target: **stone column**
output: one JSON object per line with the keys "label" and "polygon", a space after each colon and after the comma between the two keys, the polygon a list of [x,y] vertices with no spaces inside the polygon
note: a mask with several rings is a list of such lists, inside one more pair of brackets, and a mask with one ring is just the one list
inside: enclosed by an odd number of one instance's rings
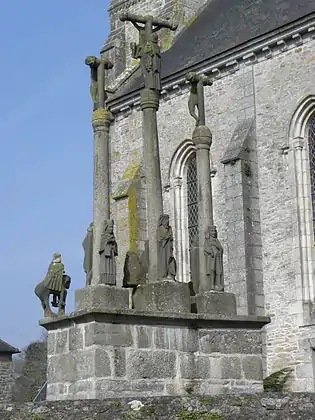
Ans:
{"label": "stone column", "polygon": [[[198,125],[195,129],[192,136],[192,139],[196,147],[196,153],[199,201],[198,215],[199,221],[199,250],[202,251],[204,248],[205,233],[208,226],[213,226],[213,216],[212,193],[210,170],[210,149],[212,142],[212,135],[210,129],[204,125]],[[199,252],[199,270],[200,274],[199,285],[199,293],[209,290],[209,284],[207,283],[206,272],[206,265],[204,252]]]}
{"label": "stone column", "polygon": [[112,120],[111,114],[108,109],[99,108],[93,112],[92,119],[92,124],[94,136],[94,162],[93,185],[93,200],[94,240],[93,253],[93,272],[92,285],[100,284],[100,262],[99,249],[102,227],[104,220],[110,218],[110,187],[109,158],[109,131]]}
{"label": "stone column", "polygon": [[159,107],[159,92],[149,89],[144,89],[141,93],[141,106],[143,113],[143,145],[144,159],[146,178],[146,190],[147,210],[148,230],[149,258],[148,281],[152,283],[158,281],[158,247],[157,230],[159,218],[163,211],[162,187],[160,169],[159,147],[157,125],[156,113]]}

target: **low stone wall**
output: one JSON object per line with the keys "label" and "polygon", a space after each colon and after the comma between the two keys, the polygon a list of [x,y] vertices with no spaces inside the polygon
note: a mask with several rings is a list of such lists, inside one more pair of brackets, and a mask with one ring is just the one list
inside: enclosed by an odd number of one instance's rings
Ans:
{"label": "low stone wall", "polygon": [[253,393],[262,391],[262,360],[261,327],[266,321],[255,317],[223,316],[213,316],[190,314],[147,314],[131,311],[114,311],[73,314],[58,320],[49,320],[42,324],[48,329],[48,357],[47,400],[99,399],[121,397],[139,398],[150,396],[211,395],[228,392]]}
{"label": "low stone wall", "polygon": [[315,416],[315,394],[271,394],[263,393],[258,395],[244,396],[199,397],[173,397],[143,398],[139,402],[126,399],[71,401],[48,402],[39,404],[9,405],[0,405],[0,420],[19,420],[23,419],[32,420],[118,420],[251,420],[266,420],[270,419],[277,420],[312,420]]}
{"label": "low stone wall", "polygon": [[10,401],[12,398],[13,375],[12,361],[12,357],[11,354],[3,354],[5,355],[0,355],[0,403],[3,402]]}

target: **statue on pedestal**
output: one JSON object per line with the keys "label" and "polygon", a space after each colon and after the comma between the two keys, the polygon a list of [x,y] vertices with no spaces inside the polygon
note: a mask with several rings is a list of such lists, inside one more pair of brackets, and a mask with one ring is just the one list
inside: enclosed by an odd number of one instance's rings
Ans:
{"label": "statue on pedestal", "polygon": [[58,308],[58,314],[60,315],[65,313],[66,300],[67,294],[67,290],[70,288],[71,280],[70,276],[66,275],[65,272],[63,262],[62,264],[61,254],[54,252],[52,261],[49,266],[48,271],[43,281],[36,285],[35,289],[35,293],[41,301],[42,306],[44,310],[44,316],[46,317],[55,316],[56,314],[52,311],[49,302],[49,298],[51,294],[53,297],[51,304],[53,308],[54,307]]}
{"label": "statue on pedestal", "polygon": [[101,240],[99,252],[100,256],[100,279],[102,284],[111,285],[116,286],[116,265],[115,258],[118,254],[118,249],[116,240],[114,234],[114,220],[105,220],[103,229],[101,237]]}
{"label": "statue on pedestal", "polygon": [[165,214],[160,216],[158,230],[158,261],[159,279],[163,279],[168,278],[175,280],[176,274],[176,261],[173,254],[173,234],[172,229],[169,223],[169,216]]}
{"label": "statue on pedestal", "polygon": [[83,268],[86,274],[86,286],[92,285],[91,284],[92,277],[93,255],[93,225],[94,227],[93,221],[88,227],[86,235],[82,244],[84,251],[84,257]]}
{"label": "statue on pedestal", "polygon": [[209,290],[219,291],[224,292],[223,266],[223,248],[217,236],[217,231],[215,226],[209,226],[205,233],[204,251],[206,262],[206,276],[208,281],[207,283],[209,286]]}

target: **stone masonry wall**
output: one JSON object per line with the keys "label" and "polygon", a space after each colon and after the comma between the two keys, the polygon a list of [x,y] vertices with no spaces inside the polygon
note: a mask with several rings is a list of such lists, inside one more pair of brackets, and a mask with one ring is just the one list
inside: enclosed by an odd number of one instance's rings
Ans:
{"label": "stone masonry wall", "polygon": [[[185,321],[180,322],[167,320],[156,317],[131,314],[119,315],[117,319],[105,314],[101,316],[96,314],[97,321],[84,322],[74,316],[70,325],[48,332],[48,361],[47,400],[74,399],[113,398],[117,396],[138,398],[146,396],[181,395],[195,394],[200,395],[212,395],[231,391],[242,393],[253,393],[262,391],[262,374],[261,331],[254,325],[242,328],[235,325],[216,327],[212,326],[207,328],[206,320],[203,327],[185,326]],[[221,322],[226,325],[226,321]]]}
{"label": "stone masonry wall", "polygon": [[8,402],[12,401],[12,393],[13,377],[12,356],[10,355],[0,355],[0,403],[4,402]]}
{"label": "stone masonry wall", "polygon": [[[263,394],[253,396],[243,396],[203,397],[192,397],[170,398],[166,397],[152,398],[140,398],[140,404],[129,399],[121,399],[118,394],[115,399],[102,401],[70,401],[48,402],[37,404],[13,405],[0,406],[0,420],[18,420],[22,419],[35,420],[85,420],[89,419],[100,420],[204,420],[283,420],[293,420],[302,419],[309,420],[314,418],[315,406],[315,394]],[[134,410],[139,407],[139,411]]]}
{"label": "stone masonry wall", "polygon": [[[298,216],[295,201],[296,187],[294,175],[295,168],[293,148],[289,141],[289,130],[291,118],[301,98],[314,93],[315,55],[315,41],[309,38],[307,43],[289,49],[281,44],[275,54],[267,53],[265,59],[244,63],[215,81],[212,87],[205,89],[206,121],[213,134],[213,144],[211,148],[211,157],[217,173],[212,179],[213,189],[214,221],[217,226],[219,237],[225,250],[224,261],[226,291],[236,293],[239,314],[246,313],[246,299],[241,296],[240,287],[248,274],[242,265],[242,258],[236,258],[239,243],[245,250],[244,220],[234,220],[232,226],[228,216],[234,209],[236,213],[244,215],[244,202],[237,194],[227,202],[227,189],[224,165],[220,163],[230,139],[238,123],[247,117],[255,117],[255,138],[256,156],[251,168],[255,173],[257,184],[252,190],[252,195],[247,201],[253,216],[252,222],[254,228],[250,234],[253,252],[251,268],[255,271],[254,281],[260,286],[256,298],[257,308],[262,305],[261,284],[263,278],[265,314],[273,319],[266,329],[267,369],[268,373],[290,365],[294,366],[295,381],[291,384],[294,390],[314,391],[314,351],[309,343],[314,337],[312,328],[303,328],[312,321],[304,316],[306,303],[301,299],[302,287],[297,274],[300,256],[299,250],[293,244],[297,237]],[[174,152],[183,141],[190,138],[195,122],[190,118],[187,107],[188,85],[171,90],[161,101],[158,117],[162,180],[165,187],[169,185],[169,169]],[[113,153],[117,153],[112,168],[113,185],[118,181],[135,152],[139,158],[142,152],[141,111],[138,105],[117,115],[111,131]],[[171,191],[164,195],[166,209],[174,204]],[[229,246],[234,243],[234,250]]]}

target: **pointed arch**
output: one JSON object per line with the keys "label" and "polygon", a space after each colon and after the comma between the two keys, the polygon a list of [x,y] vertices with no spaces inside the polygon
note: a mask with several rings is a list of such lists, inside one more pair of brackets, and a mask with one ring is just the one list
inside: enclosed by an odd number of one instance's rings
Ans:
{"label": "pointed arch", "polygon": [[187,205],[187,172],[188,164],[195,151],[194,143],[189,139],[184,140],[176,150],[172,158],[168,174],[170,191],[172,213],[171,214],[172,224],[174,227],[174,236],[175,242],[174,247],[175,255],[177,262],[178,271],[177,276],[179,281],[186,282],[190,282],[190,266],[189,243],[188,217],[186,203]]}
{"label": "pointed arch", "polygon": [[309,302],[310,306],[306,312],[310,310],[315,297],[314,290],[314,283],[313,274],[315,258],[314,241],[314,228],[313,215],[315,212],[315,188],[312,192],[312,183],[315,179],[315,165],[311,165],[310,152],[315,153],[315,145],[309,142],[315,142],[315,138],[311,138],[310,129],[310,124],[312,120],[315,125],[315,94],[311,94],[304,97],[299,103],[291,119],[289,130],[289,147],[292,154],[292,166],[294,169],[294,201],[296,212],[296,233],[294,243],[296,249],[297,261],[297,284],[300,288],[301,292],[301,299],[304,305]]}

